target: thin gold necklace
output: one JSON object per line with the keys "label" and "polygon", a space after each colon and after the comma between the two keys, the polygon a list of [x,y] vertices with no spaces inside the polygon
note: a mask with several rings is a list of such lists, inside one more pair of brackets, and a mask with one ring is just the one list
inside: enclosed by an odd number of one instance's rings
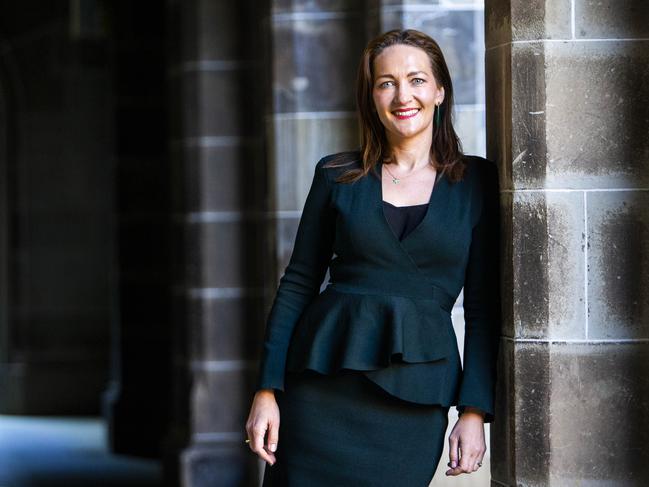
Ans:
{"label": "thin gold necklace", "polygon": [[420,170],[424,167],[426,167],[427,166],[422,166],[422,167],[413,171],[406,176],[401,178],[398,178],[393,175],[390,170],[389,171],[388,165],[384,165],[386,169],[392,178],[392,183],[397,184],[401,181],[399,180],[409,177]]}

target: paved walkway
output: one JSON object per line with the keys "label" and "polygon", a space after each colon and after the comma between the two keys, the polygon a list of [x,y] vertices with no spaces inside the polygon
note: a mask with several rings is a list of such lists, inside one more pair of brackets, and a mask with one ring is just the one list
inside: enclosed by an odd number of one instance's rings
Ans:
{"label": "paved walkway", "polygon": [[158,462],[110,454],[105,447],[106,430],[102,418],[58,418],[7,416],[0,415],[0,487],[159,487],[161,483],[161,469]]}

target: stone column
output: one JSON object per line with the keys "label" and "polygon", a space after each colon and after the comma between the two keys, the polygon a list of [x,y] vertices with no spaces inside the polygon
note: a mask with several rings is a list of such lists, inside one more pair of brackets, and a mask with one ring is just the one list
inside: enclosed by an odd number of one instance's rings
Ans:
{"label": "stone column", "polygon": [[649,5],[640,1],[549,1],[495,0],[486,2],[486,50],[487,156],[499,162],[501,183],[504,326],[499,368],[498,408],[492,430],[492,486],[646,485],[649,474],[649,359],[649,140],[647,129],[649,118]]}
{"label": "stone column", "polygon": [[183,486],[254,486],[258,475],[258,462],[245,443],[245,426],[257,364],[255,338],[263,335],[262,309],[268,276],[265,271],[267,180],[262,126],[268,80],[265,69],[268,44],[265,33],[260,29],[260,17],[269,10],[263,1],[192,0],[188,1],[168,1],[169,49],[167,76],[170,102],[169,122],[174,208],[174,357],[174,426],[171,432],[166,478]]}
{"label": "stone column", "polygon": [[112,95],[115,123],[115,143],[113,160],[116,176],[114,214],[111,222],[115,225],[116,253],[111,297],[113,312],[111,323],[111,374],[103,398],[103,410],[108,426],[108,441],[112,452],[120,454],[159,457],[163,438],[169,421],[171,376],[170,259],[170,202],[169,165],[165,143],[166,129],[164,114],[166,110],[165,77],[165,8],[160,3],[154,6],[139,2],[107,2],[113,27],[110,38],[109,59],[114,83]]}
{"label": "stone column", "polygon": [[9,141],[8,132],[9,113],[8,108],[9,93],[4,66],[0,62],[0,363],[8,363],[10,359],[10,354],[8,340],[10,327],[9,320],[9,278],[10,274],[8,267],[10,260],[10,252],[9,243],[11,239],[11,229],[9,216],[10,212],[9,204],[10,198],[8,193],[9,189],[8,179],[10,174],[8,160],[10,150],[8,146]]}
{"label": "stone column", "polygon": [[113,130],[110,94],[112,82],[106,60],[108,52],[107,31],[101,26],[101,9],[93,4],[82,19],[72,15],[72,1],[45,5],[33,3],[3,4],[0,52],[0,254],[0,414],[98,414],[100,394],[108,371],[109,320],[112,312],[110,298],[113,229],[111,225],[114,179],[111,157]]}

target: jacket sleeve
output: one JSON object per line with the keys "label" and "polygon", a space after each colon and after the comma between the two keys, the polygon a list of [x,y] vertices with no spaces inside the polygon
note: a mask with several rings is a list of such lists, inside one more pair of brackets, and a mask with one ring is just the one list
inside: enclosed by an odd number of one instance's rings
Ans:
{"label": "jacket sleeve", "polygon": [[492,161],[482,160],[477,162],[479,181],[477,195],[482,207],[477,222],[473,227],[464,285],[464,311],[465,329],[463,359],[463,371],[459,394],[457,410],[461,415],[466,405],[481,409],[485,414],[484,422],[492,422],[494,418],[494,403],[498,349],[501,331],[500,276],[500,230],[499,211],[500,205],[497,167]]}
{"label": "jacket sleeve", "polygon": [[335,229],[335,215],[331,200],[331,184],[326,173],[327,169],[322,167],[326,159],[322,158],[316,165],[312,181],[299,223],[291,257],[282,276],[266,323],[264,340],[256,386],[257,390],[264,388],[284,390],[284,377],[287,352],[293,330],[303,311],[314,297],[319,294],[320,288],[333,253],[333,245]]}

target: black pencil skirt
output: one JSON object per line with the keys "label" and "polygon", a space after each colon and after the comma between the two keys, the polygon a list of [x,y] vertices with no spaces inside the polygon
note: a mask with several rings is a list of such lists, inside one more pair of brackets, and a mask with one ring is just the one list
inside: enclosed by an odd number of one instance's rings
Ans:
{"label": "black pencil skirt", "polygon": [[325,375],[309,370],[299,373],[287,372],[284,391],[277,391],[275,396],[280,410],[279,438],[274,466],[266,464],[262,487],[385,487],[391,486],[427,487],[433,478],[443,451],[445,434],[448,423],[448,407],[437,405],[422,405],[402,400],[388,393],[360,372],[346,369],[334,375]]}

